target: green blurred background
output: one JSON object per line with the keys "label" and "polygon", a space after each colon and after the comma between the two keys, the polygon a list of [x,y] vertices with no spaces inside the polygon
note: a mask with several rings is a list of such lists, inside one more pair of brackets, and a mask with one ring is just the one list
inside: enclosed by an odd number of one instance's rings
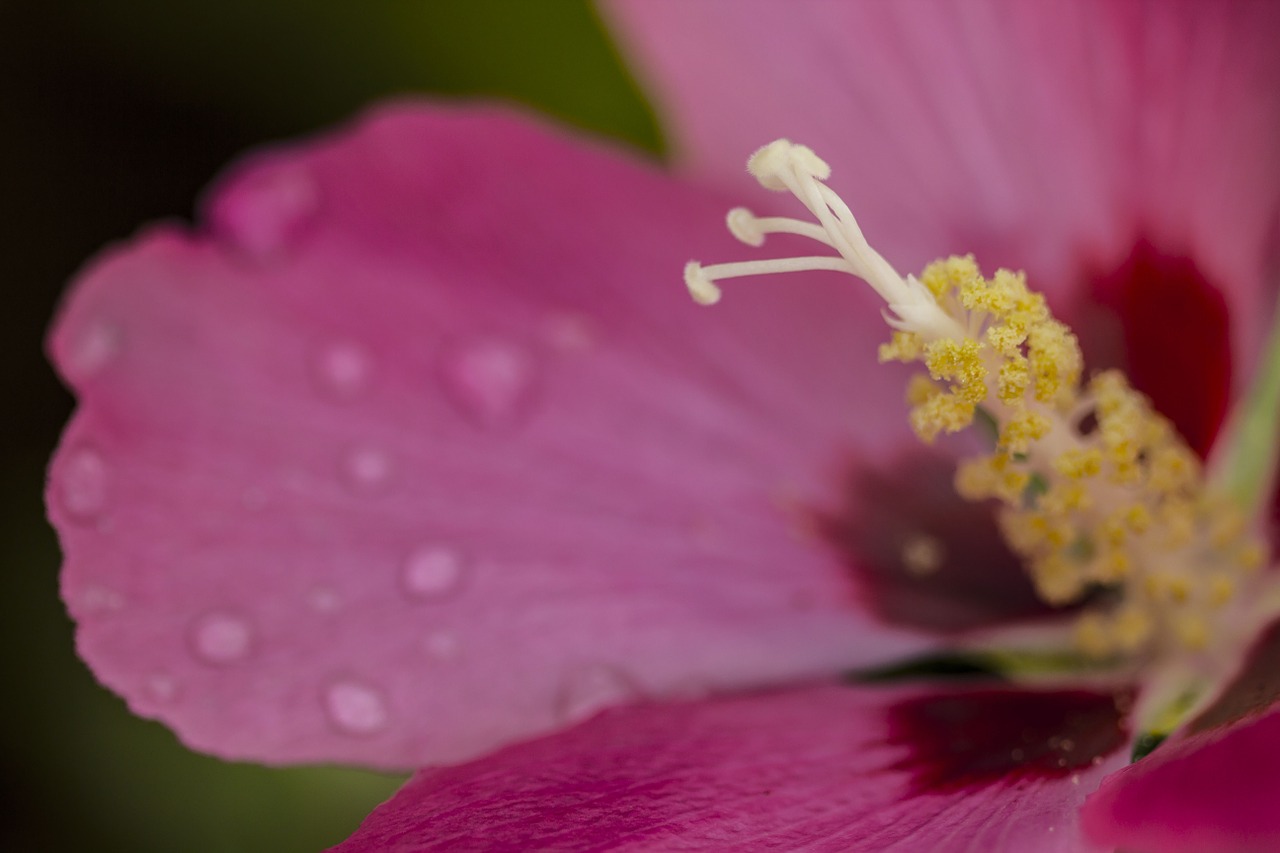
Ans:
{"label": "green blurred background", "polygon": [[0,849],[7,851],[313,851],[337,842],[397,786],[399,779],[332,768],[279,770],[222,762],[187,752],[163,726],[131,717],[121,701],[101,688],[74,655],[71,625],[57,597],[58,550],[41,508],[44,466],[73,403],[44,360],[41,341],[60,292],[77,267],[106,243],[128,237],[141,223],[161,217],[190,217],[200,192],[219,169],[248,147],[329,126],[382,96],[410,92],[439,97],[495,97],[529,104],[560,119],[656,152],[661,149],[656,123],[589,5],[579,0],[233,0],[201,4],[158,0],[0,0],[0,256],[5,268],[0,367],[5,405],[1,521],[4,696],[0,703],[7,815],[0,823]]}

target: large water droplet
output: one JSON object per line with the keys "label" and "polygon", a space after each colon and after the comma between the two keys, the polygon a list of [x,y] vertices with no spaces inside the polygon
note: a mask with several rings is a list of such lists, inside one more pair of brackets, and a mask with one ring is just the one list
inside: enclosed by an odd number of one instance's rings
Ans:
{"label": "large water droplet", "polygon": [[67,355],[67,362],[65,366],[69,376],[76,379],[83,379],[91,377],[105,367],[118,353],[121,343],[121,335],[118,327],[108,322],[98,320],[87,323],[79,332],[73,341]]}
{"label": "large water droplet", "polygon": [[93,521],[100,515],[105,506],[107,494],[107,468],[102,456],[94,449],[83,447],[71,451],[62,462],[59,473],[58,490],[60,503],[68,515],[81,522]]}
{"label": "large water droplet", "polygon": [[214,611],[198,619],[192,629],[191,640],[196,654],[207,663],[222,665],[238,662],[249,656],[254,638],[253,628],[248,620],[237,614],[226,611]]}
{"label": "large water droplet", "polygon": [[564,682],[558,701],[557,713],[563,723],[570,724],[580,722],[607,708],[635,701],[641,695],[633,680],[617,667],[601,664],[592,664],[575,669],[568,674]]}
{"label": "large water droplet", "polygon": [[408,555],[402,567],[401,580],[404,589],[412,597],[423,600],[435,600],[448,597],[457,590],[463,581],[466,567],[465,559],[461,553],[452,548],[437,544],[418,547]]}
{"label": "large water droplet", "polygon": [[235,185],[216,208],[215,218],[220,229],[238,247],[258,260],[268,260],[281,256],[312,224],[320,208],[320,190],[310,170],[302,164],[292,163],[258,171]]}
{"label": "large water droplet", "polygon": [[316,362],[316,377],[322,390],[332,398],[343,401],[356,399],[367,386],[372,367],[370,358],[364,349],[355,343],[343,341],[330,345],[321,351]]}
{"label": "large water droplet", "polygon": [[351,489],[358,492],[367,493],[383,491],[390,483],[393,470],[393,462],[390,454],[379,448],[367,445],[354,448],[347,453],[342,462],[342,472],[344,480]]}
{"label": "large water droplet", "polygon": [[482,426],[500,426],[518,420],[527,413],[536,393],[537,368],[534,358],[526,348],[515,343],[491,338],[483,338],[447,351],[442,363],[441,372],[446,392],[468,419]]}
{"label": "large water droplet", "polygon": [[378,732],[388,724],[389,716],[386,700],[381,691],[367,684],[353,680],[340,680],[332,684],[325,690],[323,699],[326,712],[333,725],[342,732],[354,735],[369,735]]}

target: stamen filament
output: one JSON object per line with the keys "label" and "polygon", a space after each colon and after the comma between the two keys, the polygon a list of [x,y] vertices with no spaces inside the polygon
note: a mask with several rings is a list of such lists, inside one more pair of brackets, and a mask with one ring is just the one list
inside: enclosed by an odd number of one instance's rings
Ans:
{"label": "stamen filament", "polygon": [[704,266],[693,260],[686,264],[684,275],[686,284],[694,300],[704,305],[714,304],[720,299],[721,291],[713,282],[720,279],[749,276],[815,270],[826,270],[850,273],[854,272],[848,261],[841,257],[821,256],[803,256],[788,258],[726,263]]}

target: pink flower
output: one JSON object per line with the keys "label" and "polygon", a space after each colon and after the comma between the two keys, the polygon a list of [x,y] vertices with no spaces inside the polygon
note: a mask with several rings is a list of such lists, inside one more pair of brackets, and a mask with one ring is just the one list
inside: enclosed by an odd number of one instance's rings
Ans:
{"label": "pink flower", "polygon": [[[821,275],[741,289],[711,312],[690,304],[678,276],[689,257],[739,258],[722,214],[745,195],[740,162],[753,147],[785,133],[825,153],[879,249],[901,269],[969,250],[988,266],[1021,267],[1081,333],[1090,365],[1120,362],[1203,452],[1259,356],[1275,297],[1280,125],[1280,10],[1271,3],[758,4],[637,0],[607,7],[673,121],[683,178],[500,110],[391,104],[327,138],[254,156],[221,185],[196,232],[164,224],[98,259],[78,280],[52,335],[53,358],[81,401],[52,465],[48,504],[66,554],[63,589],[85,661],[141,715],[162,719],[196,750],[267,763],[332,761],[421,770],[341,850],[692,848],[861,849],[1258,849],[1280,841],[1273,803],[1280,750],[1272,647],[1264,642],[1239,687],[1190,734],[1130,767],[1126,688],[842,682],[842,673],[937,650],[962,633],[1043,610],[983,511],[952,496],[948,461],[921,452],[904,419],[901,372],[874,365],[885,327],[870,294]],[[925,577],[904,567],[904,548],[921,537],[938,544]]]}

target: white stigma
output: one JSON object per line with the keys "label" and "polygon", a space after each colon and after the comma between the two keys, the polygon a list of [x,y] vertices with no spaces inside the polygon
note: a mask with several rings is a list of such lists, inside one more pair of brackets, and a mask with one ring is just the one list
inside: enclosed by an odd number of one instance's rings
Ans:
{"label": "white stigma", "polygon": [[751,247],[762,247],[768,234],[783,233],[804,237],[835,251],[836,255],[801,256],[703,266],[692,260],[685,267],[684,280],[694,301],[705,306],[717,303],[723,294],[716,281],[737,277],[816,270],[838,271],[864,279],[887,304],[886,321],[895,328],[918,332],[928,340],[946,337],[962,339],[966,332],[913,276],[902,277],[867,241],[855,217],[841,198],[823,183],[830,175],[830,167],[809,148],[780,139],[756,151],[748,161],[748,170],[766,189],[791,193],[811,212],[816,223],[785,217],[758,217],[745,208],[734,208],[727,216],[727,228],[736,239]]}

